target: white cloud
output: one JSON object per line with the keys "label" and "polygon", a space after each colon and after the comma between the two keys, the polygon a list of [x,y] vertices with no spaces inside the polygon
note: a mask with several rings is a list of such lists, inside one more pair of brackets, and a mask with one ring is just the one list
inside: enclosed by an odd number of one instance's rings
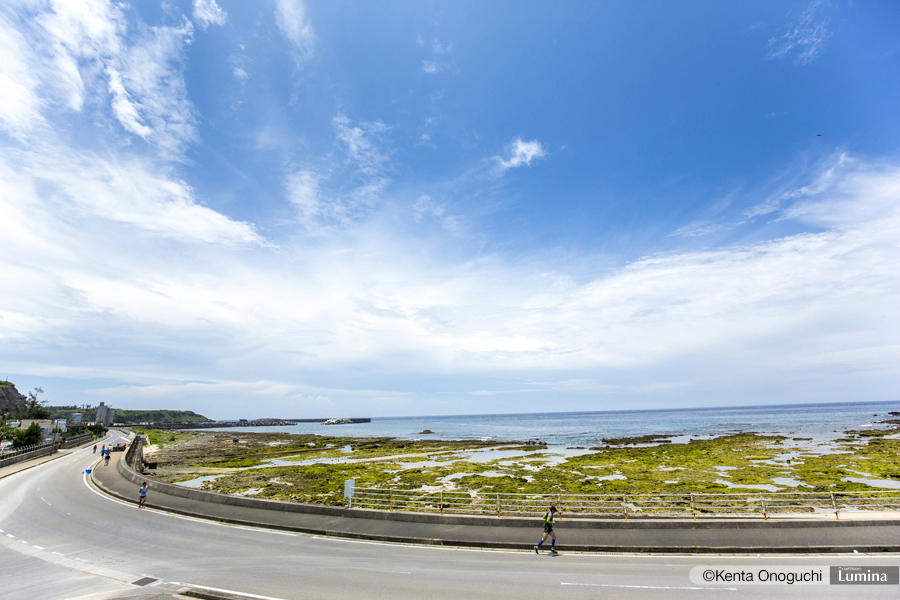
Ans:
{"label": "white cloud", "polygon": [[546,149],[536,140],[524,141],[520,138],[516,138],[507,148],[510,154],[509,160],[498,156],[494,157],[502,170],[519,167],[523,165],[530,166],[532,162],[546,156]]}
{"label": "white cloud", "polygon": [[423,72],[431,74],[436,73],[438,69],[436,63],[432,61],[423,61],[423,66],[422,68]]}
{"label": "white cloud", "polygon": [[[198,139],[193,106],[188,97],[180,62],[185,44],[189,43],[193,32],[191,23],[185,20],[180,27],[165,27],[151,28],[121,56],[121,89],[129,94],[129,99],[113,93],[114,102],[118,102],[120,108],[130,104],[128,108],[116,110],[115,114],[124,128],[149,140],[163,152],[167,158],[178,158],[188,145]],[[114,69],[109,69],[111,89]]]}
{"label": "white cloud", "polygon": [[382,171],[388,160],[388,155],[381,142],[382,135],[390,129],[382,122],[361,122],[352,126],[350,119],[343,115],[338,115],[331,120],[338,139],[346,145],[351,158],[357,165],[360,171],[368,175],[376,175]]}
{"label": "white cloud", "polygon": [[300,171],[289,175],[286,181],[288,200],[296,207],[300,221],[305,224],[310,225],[314,219],[322,213],[322,204],[319,198],[318,188],[320,179],[311,171]]}
{"label": "white cloud", "polygon": [[275,12],[276,22],[283,35],[292,44],[298,64],[304,63],[312,57],[315,41],[315,37],[312,27],[307,18],[305,4],[300,0],[275,0],[276,8]]}
{"label": "white cloud", "polygon": [[818,195],[827,190],[840,177],[846,174],[846,170],[855,166],[856,161],[852,159],[847,152],[840,152],[825,160],[822,167],[813,182],[799,187],[790,186],[785,190],[780,190],[770,196],[764,201],[748,209],[744,214],[750,218],[779,211],[788,203],[799,198]]}
{"label": "white cloud", "polygon": [[9,133],[20,137],[38,125],[45,123],[41,113],[43,102],[38,96],[37,91],[40,81],[26,59],[28,43],[20,33],[6,22],[4,14],[0,13],[0,126]]}
{"label": "white cloud", "polygon": [[[580,389],[603,389],[625,400],[653,391],[692,398],[706,388],[726,402],[765,381],[783,387],[776,400],[842,399],[834,382],[852,381],[860,397],[896,388],[900,325],[895,316],[900,287],[900,167],[851,162],[833,175],[832,184],[801,196],[784,215],[820,231],[700,252],[676,252],[647,257],[585,281],[570,274],[573,266],[520,256],[482,255],[458,258],[459,237],[412,238],[381,218],[275,249],[232,242],[254,238],[252,230],[198,205],[187,186],[132,164],[104,165],[102,161],[69,163],[48,183],[42,174],[61,157],[47,155],[46,164],[29,166],[25,154],[17,164],[4,157],[0,194],[7,235],[0,272],[17,283],[17,293],[0,296],[0,336],[10,368],[75,373],[80,369],[99,377],[177,387],[205,380],[246,410],[246,397],[261,398],[253,412],[265,412],[297,396],[327,395],[336,407],[352,406],[371,414],[423,397],[405,390],[463,385],[462,389],[511,390],[509,380],[541,377],[549,389],[564,389],[563,381],[585,381],[552,395],[560,403]],[[297,171],[292,189],[294,205],[315,215],[322,200],[319,180],[311,171]],[[447,217],[443,204],[423,195],[412,209],[419,219]],[[182,245],[199,226],[216,245],[196,244],[190,253]],[[271,383],[272,399],[247,391],[262,381]],[[59,356],[53,348],[86,343],[84,351]],[[375,395],[354,397],[354,390],[383,390]],[[425,405],[409,405],[403,411],[420,414]],[[311,372],[322,391],[310,389]],[[458,404],[459,410],[477,410],[479,406]],[[150,235],[133,235],[135,224]],[[176,244],[150,243],[160,237]]]}
{"label": "white cloud", "polygon": [[133,101],[122,83],[120,74],[117,70],[110,68],[106,71],[109,77],[109,90],[112,97],[112,105],[113,113],[119,122],[126,130],[145,138],[152,133],[151,128],[144,125],[139,113],[140,105]]}
{"label": "white cloud", "polygon": [[432,51],[436,54],[441,54],[448,53],[452,51],[452,44],[445,46],[442,45],[438,38],[435,37],[432,41]]}
{"label": "white cloud", "polygon": [[235,67],[233,70],[233,74],[235,78],[243,81],[249,78],[249,74],[241,67]]}
{"label": "white cloud", "polygon": [[161,237],[187,242],[200,242],[218,244],[259,244],[265,242],[250,225],[232,220],[198,203],[193,190],[182,181],[165,176],[152,162],[136,157],[101,157],[84,151],[74,152],[67,148],[38,145],[32,152],[20,153],[7,151],[3,157],[10,196],[30,200],[34,205],[42,204],[38,190],[42,190],[62,214],[81,215],[127,224]]}
{"label": "white cloud", "polygon": [[0,63],[0,82],[7,79],[11,86],[1,86],[6,102],[0,103],[0,123],[20,138],[35,127],[49,125],[66,113],[82,113],[88,95],[94,100],[90,110],[95,110],[97,98],[108,98],[111,114],[128,133],[135,135],[152,145],[167,159],[178,160],[188,145],[197,139],[193,106],[187,98],[181,64],[184,46],[190,43],[193,30],[191,23],[185,19],[180,25],[144,28],[126,44],[127,25],[120,6],[99,0],[80,0],[27,7],[12,5],[0,15]]}
{"label": "white cloud", "polygon": [[793,56],[794,64],[801,65],[812,62],[823,52],[825,43],[830,34],[826,27],[828,18],[821,18],[817,14],[824,4],[822,0],[814,0],[783,35],[771,38],[768,42],[769,58],[778,59]]}
{"label": "white cloud", "polygon": [[193,0],[193,15],[195,19],[199,21],[202,28],[205,29],[210,25],[216,25],[223,26],[227,21],[227,13],[219,7],[215,0]]}
{"label": "white cloud", "polygon": [[0,120],[12,134],[19,136],[45,122],[43,111],[56,104],[76,112],[82,109],[86,85],[84,75],[91,76],[93,65],[117,54],[121,49],[120,35],[125,31],[125,22],[119,7],[100,0],[84,0],[54,4],[51,10],[42,10],[40,5],[6,4],[0,12],[0,98]]}
{"label": "white cloud", "polygon": [[700,221],[695,221],[676,230],[669,236],[680,237],[696,237],[710,235],[719,232],[727,227],[723,225]]}
{"label": "white cloud", "polygon": [[421,195],[413,206],[413,211],[416,222],[421,221],[424,215],[428,214],[437,217],[441,217],[444,215],[445,209],[444,205],[436,202],[428,195]]}

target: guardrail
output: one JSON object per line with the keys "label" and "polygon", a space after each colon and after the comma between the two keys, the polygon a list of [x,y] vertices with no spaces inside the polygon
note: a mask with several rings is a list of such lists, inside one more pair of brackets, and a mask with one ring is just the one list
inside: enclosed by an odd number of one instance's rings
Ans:
{"label": "guardrail", "polygon": [[458,491],[415,491],[353,487],[352,483],[344,489],[349,490],[348,508],[360,508],[448,514],[494,514],[498,517],[509,516],[530,516],[544,512],[551,504],[570,517],[690,517],[694,519],[707,517],[741,517],[760,516],[765,519],[773,515],[832,513],[838,518],[840,512],[872,510],[900,510],[900,491],[727,493],[585,495],[581,494],[492,494],[482,495]]}
{"label": "guardrail", "polygon": [[66,449],[78,446],[88,442],[93,441],[93,434],[88,433],[77,436],[68,437],[61,441],[59,448]]}
{"label": "guardrail", "polygon": [[31,445],[0,453],[0,467],[4,467],[39,456],[45,453],[49,454],[55,451],[55,442],[42,442],[44,443]]}
{"label": "guardrail", "polygon": [[39,444],[35,444],[18,448],[11,449],[7,448],[0,451],[0,457],[6,458],[15,456],[50,446],[54,442],[43,442]]}

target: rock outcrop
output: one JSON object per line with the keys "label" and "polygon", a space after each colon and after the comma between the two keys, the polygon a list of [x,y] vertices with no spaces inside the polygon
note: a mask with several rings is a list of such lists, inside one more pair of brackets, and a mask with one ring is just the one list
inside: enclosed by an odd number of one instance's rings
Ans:
{"label": "rock outcrop", "polygon": [[13,410],[16,405],[23,401],[27,400],[27,397],[19,392],[14,385],[8,382],[4,382],[3,384],[0,384],[0,412]]}

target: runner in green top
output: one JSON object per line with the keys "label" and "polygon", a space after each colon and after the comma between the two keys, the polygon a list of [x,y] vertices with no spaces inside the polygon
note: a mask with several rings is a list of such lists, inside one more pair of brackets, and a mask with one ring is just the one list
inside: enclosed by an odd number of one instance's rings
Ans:
{"label": "runner in green top", "polygon": [[543,515],[544,525],[544,532],[542,538],[534,548],[536,554],[539,554],[539,549],[548,536],[552,538],[550,555],[554,555],[558,554],[555,549],[556,535],[553,531],[553,520],[556,513],[558,512],[555,506],[551,506],[548,512]]}

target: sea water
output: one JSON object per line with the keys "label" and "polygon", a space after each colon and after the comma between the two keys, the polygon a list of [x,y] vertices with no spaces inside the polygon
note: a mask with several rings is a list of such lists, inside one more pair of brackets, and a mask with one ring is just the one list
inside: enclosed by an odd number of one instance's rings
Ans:
{"label": "sea water", "polygon": [[[825,441],[841,437],[846,430],[864,430],[878,427],[878,421],[890,418],[888,411],[900,411],[900,401],[883,402],[833,403],[792,405],[625,411],[403,417],[372,418],[370,423],[325,426],[320,423],[299,423],[293,426],[273,427],[232,427],[221,431],[249,432],[310,433],[322,435],[356,437],[388,437],[405,439],[520,441],[539,440],[547,443],[574,446],[590,446],[599,444],[603,438],[630,437],[654,434],[681,436],[714,436],[742,432],[787,435]],[[422,430],[432,430],[434,434],[422,434]]]}

